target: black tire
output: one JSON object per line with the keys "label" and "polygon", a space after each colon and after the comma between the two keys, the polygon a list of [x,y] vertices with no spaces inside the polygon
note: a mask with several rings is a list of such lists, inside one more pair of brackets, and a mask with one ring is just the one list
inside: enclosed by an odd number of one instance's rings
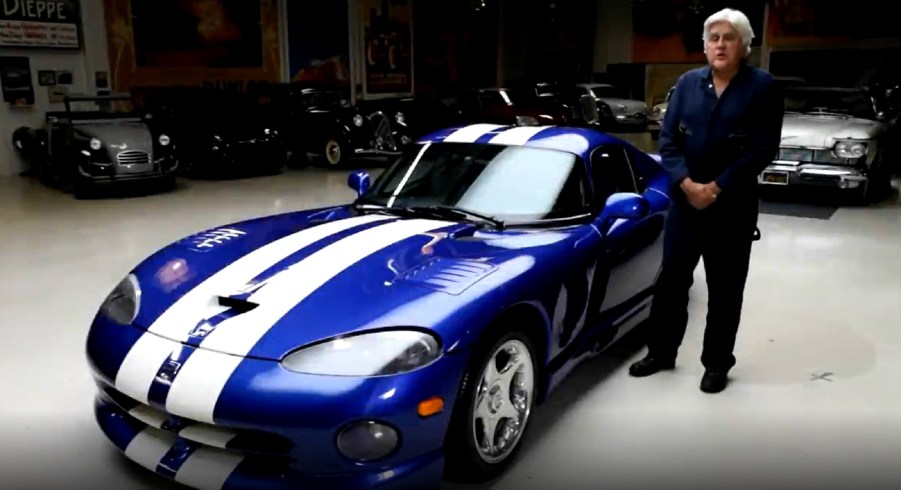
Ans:
{"label": "black tire", "polygon": [[[497,477],[515,460],[529,429],[536,398],[541,382],[541,372],[533,342],[523,331],[506,331],[502,330],[481,342],[474,351],[461,383],[445,442],[445,478],[450,481],[465,483],[481,483]],[[490,360],[496,359],[493,355],[502,345],[514,340],[524,346],[531,360],[532,382],[532,393],[527,403],[528,409],[524,425],[511,450],[499,462],[488,462],[481,457],[476,440],[474,415],[476,407],[476,399],[483,374]]]}

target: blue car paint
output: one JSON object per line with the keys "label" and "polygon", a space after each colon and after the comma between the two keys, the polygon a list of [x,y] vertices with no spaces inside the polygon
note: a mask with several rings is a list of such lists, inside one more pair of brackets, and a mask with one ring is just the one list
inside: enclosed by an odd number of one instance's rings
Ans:
{"label": "blue car paint", "polygon": [[[238,312],[212,309],[216,315],[191,314],[182,330],[201,329],[179,337],[147,332],[164,312],[204,282],[250,252],[306,229],[354,218],[358,213],[348,206],[328,207],[248,220],[189,236],[151,255],[133,270],[142,286],[141,308],[132,326],[117,325],[98,312],[87,339],[87,355],[99,388],[96,404],[97,422],[113,443],[131,457],[129,447],[160,457],[156,465],[146,464],[149,469],[178,480],[179,468],[206,462],[222,471],[207,470],[206,482],[194,481],[191,469],[182,471],[190,486],[224,488],[273,487],[298,483],[309,487],[426,488],[440,485],[445,431],[470,354],[492,322],[510,308],[527,308],[544,326],[538,362],[544,369],[536,399],[541,402],[580,361],[592,356],[645,318],[662,252],[662,229],[669,205],[667,176],[653,157],[614,137],[588,129],[551,127],[536,129],[522,145],[576,153],[588,168],[591,152],[603,144],[624,147],[643,182],[648,213],[641,218],[612,222],[597,218],[593,223],[549,229],[481,229],[467,223],[424,223],[426,232],[412,233],[347,265],[292,306],[257,339],[243,358],[204,348],[205,335]],[[299,347],[349,333],[406,326],[428,329],[439,337],[445,354],[430,366],[406,374],[381,377],[341,377],[294,373],[277,362]],[[186,427],[211,428],[201,420],[186,419],[169,397],[182,369],[200,356],[210,366],[239,359],[214,399],[207,399],[207,422],[237,433],[222,450],[209,446],[210,439],[192,440]],[[248,275],[246,284],[223,284],[217,295],[245,299],[319,251],[329,250],[342,240],[411,219],[385,216],[378,220],[359,223],[268,261],[267,266]],[[374,419],[398,429],[402,441],[397,451],[376,463],[360,463],[345,459],[334,445],[339,429],[359,419]],[[154,382],[136,400],[116,388],[123,362],[142,341],[171,354],[160,366],[143,366]],[[435,396],[445,399],[445,411],[425,419],[416,414],[417,403]],[[283,447],[280,455],[266,454],[244,434],[263,434],[268,448]],[[461,128],[451,128],[423,138],[420,143],[440,144]],[[154,414],[158,429],[127,415],[136,408]],[[590,303],[598,310],[591,325],[572,324]],[[512,128],[495,126],[476,139],[484,144]],[[560,321],[567,320],[571,331],[560,343]],[[364,175],[355,175],[348,183],[366,184]],[[565,305],[564,298],[575,298],[576,311]],[[588,279],[593,289],[578,289]]]}

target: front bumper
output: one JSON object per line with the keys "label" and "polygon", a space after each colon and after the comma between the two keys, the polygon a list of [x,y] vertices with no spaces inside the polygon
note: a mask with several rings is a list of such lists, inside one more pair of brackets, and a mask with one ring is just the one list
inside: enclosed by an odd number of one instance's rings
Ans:
{"label": "front bumper", "polygon": [[126,165],[115,163],[106,163],[84,162],[77,165],[78,173],[82,180],[93,185],[113,185],[120,182],[150,181],[175,177],[178,169],[178,163],[174,156],[166,156],[147,163],[132,165]]}
{"label": "front bumper", "polygon": [[205,427],[192,431],[178,428],[155,416],[156,412],[143,412],[139,409],[132,409],[131,413],[115,403],[105,391],[100,391],[95,400],[95,417],[103,433],[127,457],[139,465],[164,477],[192,488],[216,490],[285,489],[359,489],[364,488],[409,490],[439,488],[443,472],[443,455],[440,449],[418,458],[390,466],[343,474],[318,474],[294,469],[289,459],[264,453],[228,448],[227,432]]}
{"label": "front bumper", "polygon": [[615,114],[613,120],[617,125],[630,126],[647,126],[649,120],[647,114],[638,112],[640,113],[628,114]]}
{"label": "front bumper", "polygon": [[782,161],[777,160],[767,167],[758,177],[758,184],[769,186],[777,186],[827,188],[840,190],[865,188],[869,182],[869,178],[865,172],[859,168],[846,166]]}
{"label": "front bumper", "polygon": [[[278,362],[245,358],[216,399],[213,424],[168,411],[166,404],[151,396],[144,402],[126,394],[128,386],[121,388],[114,382],[121,362],[142,335],[153,335],[134,327],[117,326],[98,318],[91,329],[86,351],[98,388],[95,407],[97,421],[104,434],[130,459],[159,474],[197,488],[365,488],[393,489],[438,488],[441,483],[444,463],[443,444],[459,380],[465,368],[466,355],[447,355],[426,369],[394,377],[372,378],[348,378],[308,375],[288,372]],[[381,460],[366,464],[348,459],[337,449],[336,440],[341,429],[359,420],[374,420],[397,429],[400,443],[393,453]],[[417,414],[417,403],[434,395],[445,399],[445,411],[424,419]],[[182,355],[194,348],[175,342],[166,341]]]}

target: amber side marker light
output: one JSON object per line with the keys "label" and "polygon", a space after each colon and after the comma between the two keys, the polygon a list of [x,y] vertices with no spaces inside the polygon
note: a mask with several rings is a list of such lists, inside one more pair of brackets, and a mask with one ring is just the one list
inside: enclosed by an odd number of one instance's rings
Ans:
{"label": "amber side marker light", "polygon": [[444,407],[444,400],[440,397],[434,397],[418,403],[418,414],[422,417],[428,417],[440,413]]}

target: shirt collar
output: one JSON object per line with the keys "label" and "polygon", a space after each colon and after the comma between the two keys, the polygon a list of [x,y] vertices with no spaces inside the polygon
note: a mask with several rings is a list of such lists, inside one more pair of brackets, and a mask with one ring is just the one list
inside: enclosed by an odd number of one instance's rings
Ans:
{"label": "shirt collar", "polygon": [[[734,79],[739,79],[745,75],[748,71],[750,66],[747,61],[742,60],[739,67]],[[702,71],[703,79],[707,82],[712,82],[712,68],[709,64],[704,67]]]}

